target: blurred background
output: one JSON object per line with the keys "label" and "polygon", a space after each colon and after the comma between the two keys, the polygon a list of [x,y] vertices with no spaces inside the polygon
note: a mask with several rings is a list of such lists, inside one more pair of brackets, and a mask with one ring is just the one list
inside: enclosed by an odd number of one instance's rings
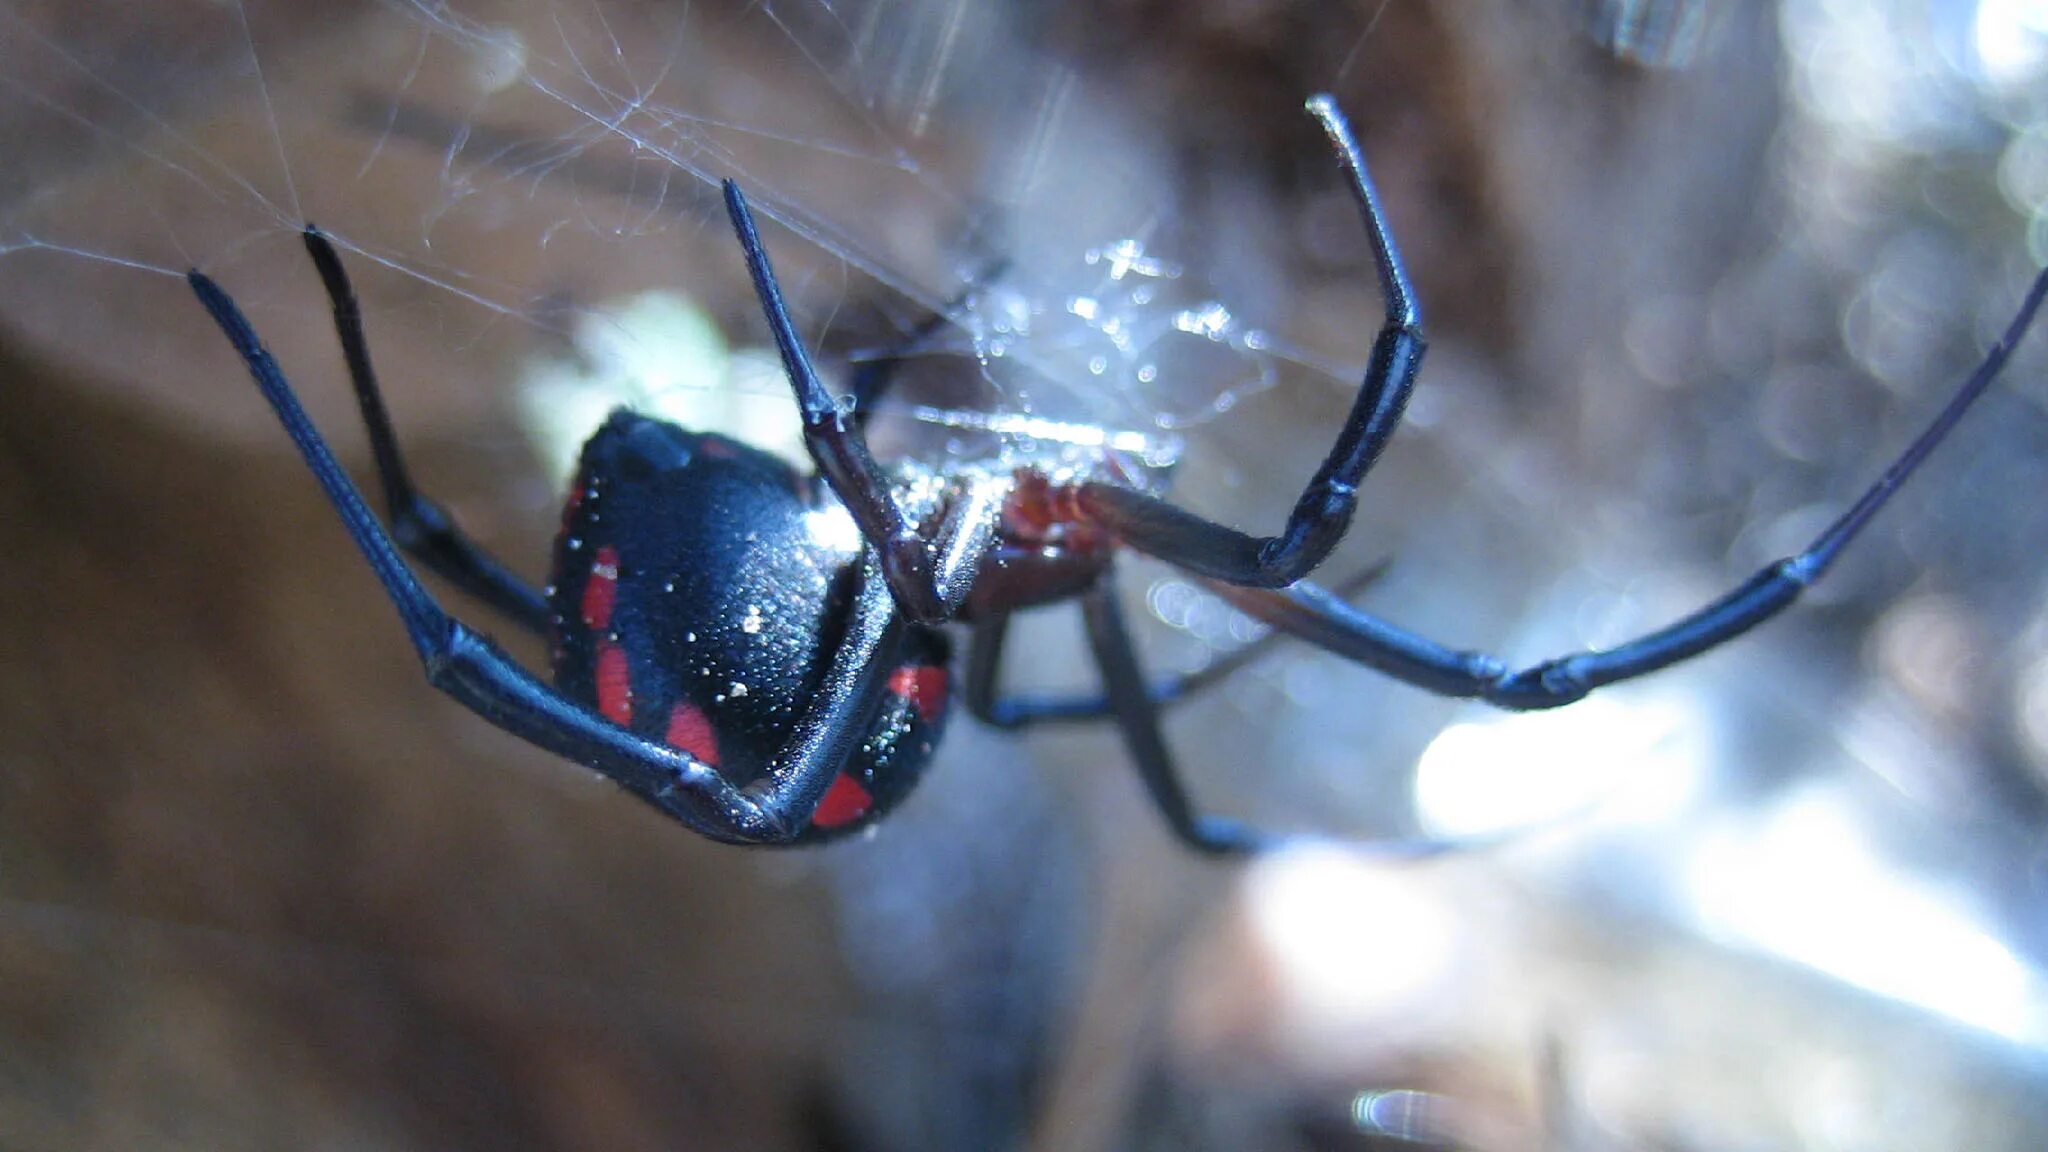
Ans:
{"label": "blurred background", "polygon": [[[1804,544],[1883,468],[1989,346],[2048,252],[2048,8],[2038,0],[1541,0],[1122,0],[1106,3],[161,0],[0,7],[0,1148],[1375,1149],[2029,1149],[2048,1138],[2048,333],[2037,333],[1958,433],[1801,608],[1717,653],[1545,716],[1510,716],[1433,697],[1292,644],[1174,711],[1168,733],[1205,807],[1301,835],[1300,845],[1243,865],[1198,860],[1169,841],[1110,732],[1081,727],[1012,738],[958,716],[920,793],[873,835],[822,850],[761,853],[706,844],[599,781],[503,735],[426,688],[391,609],[181,276],[196,265],[238,296],[346,460],[366,463],[326,308],[295,233],[312,219],[343,245],[399,429],[423,484],[517,569],[541,581],[568,457],[610,406],[624,402],[791,451],[794,422],[715,189],[744,180],[807,335],[842,378],[944,317],[904,361],[882,433],[891,453],[982,454],[1026,417],[1116,431],[1185,505],[1256,531],[1278,522],[1351,401],[1380,308],[1358,219],[1303,98],[1332,91],[1356,125],[1421,294],[1433,349],[1407,425],[1377,472],[1330,581],[1391,561],[1361,602],[1441,641],[1533,660],[1653,629]],[[1124,582],[1155,668],[1188,671],[1257,633],[1169,569],[1134,560]],[[1087,688],[1092,676],[1072,611],[1049,608],[1020,631],[1009,670],[1021,686]],[[1383,850],[1417,835],[1495,841],[1418,865]]]}

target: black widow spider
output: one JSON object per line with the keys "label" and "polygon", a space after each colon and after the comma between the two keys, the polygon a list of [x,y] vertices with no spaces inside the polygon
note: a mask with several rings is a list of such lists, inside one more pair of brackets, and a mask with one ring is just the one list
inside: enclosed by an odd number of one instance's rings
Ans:
{"label": "black widow spider", "polygon": [[[556,545],[551,589],[537,593],[467,539],[410,481],[377,387],[356,299],[331,244],[309,225],[303,237],[325,287],[393,520],[388,535],[299,405],[284,376],[232,299],[196,269],[187,278],[264,393],[396,606],[431,683],[502,729],[595,769],[690,828],[719,841],[752,844],[818,841],[870,824],[901,800],[918,778],[941,731],[948,695],[946,622],[973,624],[964,695],[971,713],[1002,728],[1104,714],[1115,721],[1154,803],[1183,842],[1208,853],[1250,850],[1262,837],[1241,825],[1196,813],[1159,730],[1159,710],[1214,674],[1148,684],[1123,623],[1111,575],[1114,549],[1128,546],[1203,577],[1228,601],[1275,628],[1432,692],[1519,709],[1550,708],[1709,650],[1779,613],[1817,579],[1998,374],[2048,292],[2048,270],[2037,278],[2003,337],[1934,420],[1856,503],[1807,547],[1673,624],[1611,649],[1581,652],[1515,671],[1491,655],[1451,649],[1348,606],[1341,597],[1302,581],[1344,536],[1362,479],[1398,425],[1425,350],[1418,306],[1356,141],[1332,98],[1307,101],[1326,133],[1364,218],[1386,312],[1352,411],[1277,536],[1256,537],[1207,521],[1127,485],[1111,464],[1076,473],[955,462],[945,470],[879,467],[865,444],[865,417],[881,386],[860,381],[850,410],[834,402],[799,341],[745,199],[730,180],[724,198],[801,412],[813,476],[741,443],[619,410],[586,443]],[[1007,622],[1012,611],[1078,597],[1103,686],[1098,696],[1064,699],[1003,697],[996,687]],[[400,546],[467,593],[554,642],[552,689],[438,605],[400,555]]]}

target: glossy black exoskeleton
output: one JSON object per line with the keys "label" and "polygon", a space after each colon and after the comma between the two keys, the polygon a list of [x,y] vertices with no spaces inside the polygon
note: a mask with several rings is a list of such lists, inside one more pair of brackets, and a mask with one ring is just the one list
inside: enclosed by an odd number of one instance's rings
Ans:
{"label": "glossy black exoskeleton", "polygon": [[[615,414],[587,445],[557,548],[553,592],[543,597],[470,542],[411,485],[377,387],[356,301],[330,243],[309,227],[305,241],[326,287],[391,514],[388,535],[330,451],[239,309],[211,279],[194,270],[189,281],[277,413],[395,604],[433,684],[503,729],[597,770],[707,837],[742,843],[805,843],[875,821],[911,788],[941,730],[947,692],[945,623],[974,625],[962,694],[971,712],[999,727],[1103,715],[1113,719],[1152,798],[1176,835],[1203,852],[1241,851],[1260,841],[1242,826],[1199,815],[1182,787],[1159,729],[1159,707],[1235,663],[1225,659],[1200,676],[1148,685],[1123,624],[1113,583],[1113,551],[1128,546],[1204,578],[1218,594],[1276,629],[1430,691],[1524,710],[1569,704],[1598,687],[1660,669],[1720,645],[1781,612],[1820,576],[1997,375],[2048,293],[2048,271],[2038,276],[2007,331],[1930,424],[1859,501],[1802,550],[1671,625],[1625,643],[1514,669],[1488,654],[1450,648],[1358,610],[1304,581],[1348,529],[1360,483],[1398,424],[1425,351],[1419,309],[1349,126],[1327,96],[1308,103],[1325,130],[1364,220],[1386,311],[1352,410],[1278,533],[1254,537],[1194,516],[1135,486],[1110,453],[1077,466],[956,460],[943,471],[880,468],[868,451],[864,421],[878,391],[858,388],[850,411],[833,400],[797,336],[744,197],[728,182],[725,201],[801,411],[812,476],[741,444],[628,413]],[[1017,609],[1077,598],[1103,685],[1100,694],[1071,699],[1005,698],[996,690],[1007,621]],[[449,616],[411,573],[400,548],[526,628],[555,636],[556,688],[544,685],[479,634]]]}
{"label": "glossy black exoskeleton", "polygon": [[[806,702],[816,697],[844,633],[859,581],[878,582],[849,519],[815,477],[803,477],[779,458],[723,436],[688,432],[672,424],[622,410],[613,414],[584,448],[555,549],[551,598],[555,685],[614,723],[690,754],[742,784],[765,780]],[[907,795],[932,754],[947,712],[949,642],[936,628],[906,624],[882,654],[879,704],[796,840],[811,841],[866,826]]]}

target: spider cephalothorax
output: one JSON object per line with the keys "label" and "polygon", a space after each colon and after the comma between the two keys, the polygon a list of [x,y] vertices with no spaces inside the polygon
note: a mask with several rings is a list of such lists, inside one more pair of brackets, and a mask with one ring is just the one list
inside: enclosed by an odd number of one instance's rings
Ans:
{"label": "spider cephalothorax", "polygon": [[[905,796],[942,731],[949,690],[947,622],[972,624],[962,697],[978,718],[1003,727],[1094,716],[1113,719],[1147,789],[1175,834],[1200,851],[1239,851],[1260,842],[1248,829],[1195,812],[1159,730],[1158,710],[1213,674],[1148,683],[1124,627],[1113,582],[1115,550],[1130,547],[1202,577],[1227,600],[1279,630],[1431,691],[1516,708],[1550,708],[1709,650],[1781,612],[1821,575],[2001,369],[2048,292],[2048,271],[2037,277],[2005,335],[1883,477],[1808,546],[1674,624],[1609,649],[1576,653],[1517,670],[1486,654],[1449,648],[1361,611],[1303,581],[1346,532],[1363,478],[1397,426],[1424,356],[1420,311],[1349,126],[1327,96],[1308,102],[1327,133],[1362,215],[1386,309],[1354,407],[1277,534],[1252,537],[1176,508],[1105,458],[1077,471],[964,460],[947,469],[879,467],[868,450],[864,423],[883,383],[857,383],[850,411],[833,400],[797,336],[744,196],[728,181],[725,201],[794,391],[815,473],[806,475],[754,448],[631,413],[616,413],[589,441],[565,513],[550,592],[536,592],[475,546],[410,483],[376,384],[355,299],[331,244],[310,227],[304,238],[326,287],[393,521],[388,535],[313,426],[240,310],[211,279],[194,270],[189,281],[272,405],[392,599],[433,683],[503,729],[596,769],[664,812],[712,838],[741,843],[805,843],[869,824]],[[1075,698],[1007,698],[997,690],[1008,618],[1019,609],[1078,599],[1103,688]],[[549,688],[439,606],[401,558],[399,547],[525,628],[554,636],[555,687]]]}

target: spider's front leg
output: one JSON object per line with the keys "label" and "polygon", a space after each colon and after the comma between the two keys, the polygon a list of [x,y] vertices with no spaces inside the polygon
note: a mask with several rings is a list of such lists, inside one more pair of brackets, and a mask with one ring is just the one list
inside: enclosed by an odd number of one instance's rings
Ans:
{"label": "spider's front leg", "polygon": [[1330,96],[1318,95],[1307,102],[1307,110],[1319,120],[1341,165],[1364,220],[1385,305],[1385,321],[1374,343],[1357,398],[1330,452],[1299,497],[1282,530],[1272,537],[1255,537],[1215,523],[1143,493],[1111,484],[1085,483],[1077,493],[1078,506],[1092,520],[1112,530],[1124,543],[1196,574],[1235,585],[1271,588],[1293,584],[1318,566],[1342,538],[1354,514],[1357,488],[1399,425],[1426,349],[1419,306],[1360,151],[1346,120]]}
{"label": "spider's front leg", "polygon": [[1855,503],[1798,553],[1767,565],[1729,592],[1668,625],[1609,648],[1571,653],[1517,669],[1487,653],[1451,648],[1345,604],[1342,599],[1306,583],[1278,590],[1215,584],[1213,590],[1240,609],[1280,631],[1444,697],[1479,698],[1509,710],[1541,710],[1570,704],[1603,686],[1642,676],[1715,649],[1784,612],[1825,574],[1886,503],[1932,453],[2000,373],[2048,298],[2048,268],[2039,272],[2001,338],[1957,388],[1945,406]]}
{"label": "spider's front leg", "polygon": [[920,624],[938,624],[954,618],[964,604],[977,569],[994,536],[998,520],[984,508],[950,508],[936,538],[930,538],[905,519],[886,478],[868,450],[861,421],[841,408],[826,388],[797,333],[745,197],[732,180],[722,185],[728,210],[801,413],[805,445],[824,479],[844,504],[879,559],[882,571],[904,614]]}
{"label": "spider's front leg", "polygon": [[859,569],[844,628],[816,691],[789,727],[788,736],[760,784],[739,788],[698,757],[632,732],[540,681],[485,637],[450,616],[419,581],[303,409],[281,371],[235,303],[211,279],[194,270],[187,280],[250,372],[385,589],[425,667],[430,682],[493,724],[535,745],[593,768],[661,811],[707,837],[733,843],[779,843],[803,833],[825,792],[857,749],[868,728],[902,642],[902,621],[889,590],[871,568]]}

